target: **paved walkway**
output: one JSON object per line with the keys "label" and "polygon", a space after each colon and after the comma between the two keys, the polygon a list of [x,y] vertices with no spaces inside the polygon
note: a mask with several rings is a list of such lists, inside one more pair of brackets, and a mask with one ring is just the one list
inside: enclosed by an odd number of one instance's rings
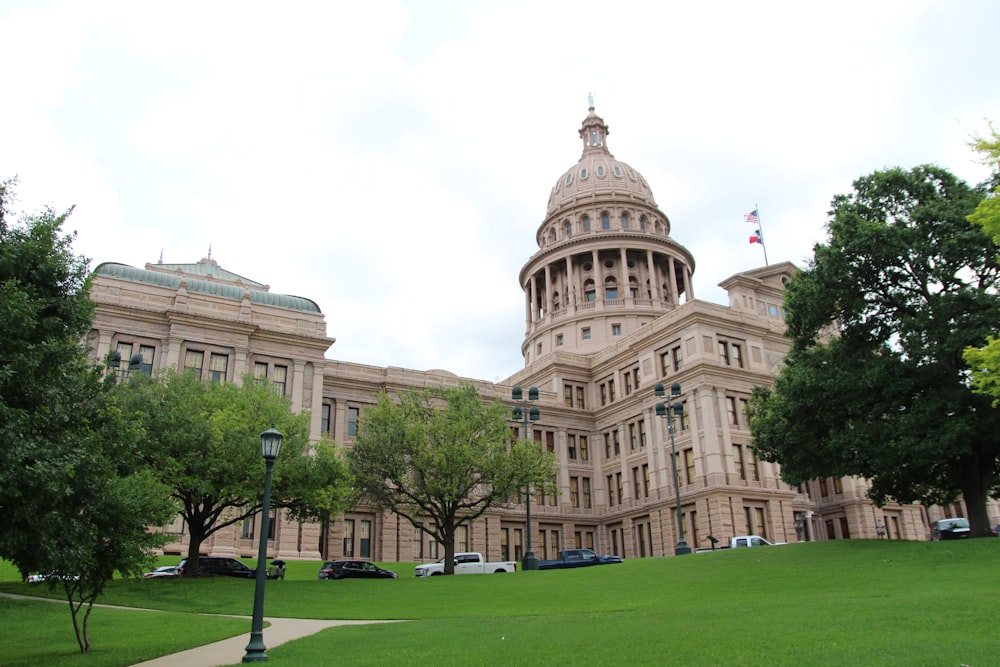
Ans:
{"label": "paved walkway", "polygon": [[[244,634],[137,664],[132,667],[217,667],[221,665],[233,665],[241,662],[250,638],[249,625],[252,619],[248,616],[228,616],[235,618],[245,618],[248,623],[248,631]],[[390,623],[399,621],[337,620],[326,620],[265,617],[265,621],[270,624],[263,629],[263,641],[268,650],[285,643],[315,634],[329,627],[378,623]],[[65,600],[0,593],[4,597],[66,604]],[[160,610],[155,610],[99,604],[94,606],[157,613]]]}

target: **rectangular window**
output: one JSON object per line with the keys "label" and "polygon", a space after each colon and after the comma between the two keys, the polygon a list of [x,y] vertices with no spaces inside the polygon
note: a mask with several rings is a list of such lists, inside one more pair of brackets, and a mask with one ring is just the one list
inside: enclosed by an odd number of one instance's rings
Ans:
{"label": "rectangular window", "polygon": [[844,517],[840,517],[839,520],[842,538],[843,539],[850,539],[850,534],[848,520]]}
{"label": "rectangular window", "polygon": [[204,352],[193,350],[187,350],[185,354],[184,369],[199,378],[201,378],[204,364]]}
{"label": "rectangular window", "polygon": [[321,407],[321,432],[328,435],[331,431],[332,424],[331,420],[332,410],[332,405],[328,403],[323,403]]}
{"label": "rectangular window", "polygon": [[640,375],[639,368],[638,366],[633,369],[633,375],[635,384],[635,388],[637,391],[640,387]]}
{"label": "rectangular window", "polygon": [[456,550],[462,552],[468,552],[471,548],[469,540],[469,531],[467,525],[463,525],[456,528],[455,543]]}
{"label": "rectangular window", "polygon": [[256,516],[245,517],[242,523],[241,539],[253,540],[255,536],[255,526]]}
{"label": "rectangular window", "polygon": [[603,406],[607,404],[607,384],[603,383],[599,385],[599,389],[601,405]]}
{"label": "rectangular window", "polygon": [[581,336],[583,340],[590,340],[591,338],[591,329],[588,327],[584,327],[581,331]]}
{"label": "rectangular window", "polygon": [[632,392],[632,380],[631,371],[626,371],[624,374],[624,387],[625,395],[630,395]]}
{"label": "rectangular window", "polygon": [[734,467],[737,475],[740,480],[745,480],[746,478],[745,468],[743,454],[743,449],[742,445],[734,444],[733,449]]}
{"label": "rectangular window", "polygon": [[679,345],[672,348],[673,366],[673,371],[680,371],[683,367],[683,360],[681,348]]}
{"label": "rectangular window", "polygon": [[155,349],[153,346],[139,345],[139,352],[142,361],[135,370],[150,376],[152,373]]}
{"label": "rectangular window", "polygon": [[661,376],[667,376],[669,372],[670,368],[670,352],[664,352],[660,354],[660,364]]}
{"label": "rectangular window", "polygon": [[576,444],[577,440],[577,436],[574,434],[567,434],[567,460],[577,460],[577,448]]}
{"label": "rectangular window", "polygon": [[687,431],[690,427],[690,415],[686,401],[682,401],[683,412],[680,419],[680,431]]}
{"label": "rectangular window", "polygon": [[281,395],[285,395],[287,386],[287,373],[288,369],[287,366],[279,365],[275,365],[273,368],[273,378],[272,383],[276,390]]}
{"label": "rectangular window", "polygon": [[510,556],[509,533],[510,529],[505,527],[501,529],[501,547],[500,556],[501,560],[506,561],[511,560]]}
{"label": "rectangular window", "polygon": [[581,409],[585,409],[584,390],[583,386],[576,386],[576,399],[577,407]]}
{"label": "rectangular window", "polygon": [[579,438],[580,455],[580,459],[584,461],[589,461],[589,449],[588,436],[582,435]]}
{"label": "rectangular window", "polygon": [[556,345],[559,346],[563,346],[564,344],[564,335],[562,334],[557,334],[556,339]]}
{"label": "rectangular window", "polygon": [[255,362],[254,367],[254,378],[258,381],[262,383],[266,381],[268,373],[268,364],[261,362]]}
{"label": "rectangular window", "polygon": [[731,356],[733,363],[733,365],[739,368],[744,368],[744,361],[743,357],[742,346],[734,343],[735,344],[731,344]]}
{"label": "rectangular window", "polygon": [[641,497],[640,469],[637,465],[632,468],[633,497],[633,498],[637,499]]}
{"label": "rectangular window", "polygon": [[758,463],[757,459],[752,449],[748,445],[747,450],[748,465],[750,472],[750,477],[751,481],[760,481],[760,477]]}
{"label": "rectangular window", "polygon": [[592,508],[591,480],[590,477],[582,477],[583,508]]}
{"label": "rectangular window", "polygon": [[546,440],[546,448],[548,452],[553,453],[555,452],[554,432],[551,431],[547,431],[545,436]]}
{"label": "rectangular window", "polygon": [[354,557],[354,535],[355,521],[352,519],[344,519],[344,526],[342,555],[346,557]]}
{"label": "rectangular window", "polygon": [[617,497],[619,498],[619,502],[621,502],[623,498],[622,474],[619,472],[615,473],[615,477]]}
{"label": "rectangular window", "polygon": [[725,400],[727,415],[729,422],[734,425],[739,425],[736,399],[735,397],[727,396]]}
{"label": "rectangular window", "polygon": [[608,388],[609,402],[615,402],[615,388],[614,379],[608,381]]}
{"label": "rectangular window", "polygon": [[649,464],[642,464],[643,484],[643,497],[649,497]]}
{"label": "rectangular window", "polygon": [[828,485],[827,478],[820,478],[819,482],[820,486],[820,491],[821,497],[827,497],[829,494],[829,490]]}
{"label": "rectangular window", "polygon": [[[617,324],[612,324],[612,336],[621,336],[621,325],[616,323]],[[614,292],[615,296],[611,296],[611,292],[609,289],[609,299],[616,298],[617,291]]]}
{"label": "rectangular window", "polygon": [[842,478],[836,477],[833,480],[834,488],[834,492],[838,494],[843,494]]}
{"label": "rectangular window", "polygon": [[637,445],[636,430],[636,424],[631,422],[628,426],[628,435],[630,450],[634,451]]}
{"label": "rectangular window", "polygon": [[357,436],[357,428],[359,416],[359,408],[355,407],[347,407],[347,436]]}
{"label": "rectangular window", "polygon": [[271,509],[270,512],[270,516],[268,524],[268,531],[267,540],[272,542],[275,538],[277,522],[277,509]]}
{"label": "rectangular window", "polygon": [[693,449],[685,449],[684,452],[685,467],[686,473],[686,484],[693,484],[695,479],[695,464],[694,460]]}
{"label": "rectangular window", "polygon": [[608,493],[609,506],[613,507],[615,504],[615,495],[613,483],[613,475],[606,475],[606,481]]}
{"label": "rectangular window", "polygon": [[210,358],[209,372],[211,381],[217,383],[227,381],[228,363],[228,355],[215,353],[211,353]]}
{"label": "rectangular window", "polygon": [[644,420],[639,420],[638,423],[639,436],[639,440],[640,448],[645,448],[647,442],[645,425]]}
{"label": "rectangular window", "polygon": [[573,389],[572,385],[566,384],[564,386],[564,403],[566,407],[573,407]]}
{"label": "rectangular window", "polygon": [[580,508],[579,482],[579,478],[574,476],[570,477],[570,502],[572,507],[576,508]]}
{"label": "rectangular window", "polygon": [[606,460],[611,458],[611,443],[610,432],[602,434],[604,437],[605,455]]}
{"label": "rectangular window", "polygon": [[619,456],[621,452],[620,443],[620,431],[616,428],[612,433],[613,440],[613,444],[614,452],[615,456]]}
{"label": "rectangular window", "polygon": [[364,558],[371,558],[371,536],[372,522],[369,520],[362,520],[360,526],[360,532],[359,557]]}
{"label": "rectangular window", "polygon": [[723,365],[730,365],[730,357],[729,348],[728,344],[724,341],[719,341],[718,345],[720,361]]}

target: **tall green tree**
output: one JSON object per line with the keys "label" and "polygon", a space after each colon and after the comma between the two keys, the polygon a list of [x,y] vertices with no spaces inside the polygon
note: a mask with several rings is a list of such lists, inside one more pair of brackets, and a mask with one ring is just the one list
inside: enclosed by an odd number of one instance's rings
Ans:
{"label": "tall green tree", "polygon": [[[989,137],[977,137],[970,145],[979,154],[983,163],[992,167],[993,187],[991,195],[981,201],[974,212],[969,217],[970,221],[982,227],[995,243],[1000,244],[1000,132],[991,124]],[[967,348],[963,357],[970,368],[972,384],[976,391],[991,397],[995,405],[1000,405],[1000,340],[996,332],[988,338],[984,346]]]}
{"label": "tall green tree", "polygon": [[131,574],[141,572],[161,538],[148,533],[147,524],[162,522],[173,508],[163,494],[148,481],[138,456],[137,432],[121,418],[111,386],[103,383],[101,371],[91,364],[85,340],[92,323],[93,307],[88,294],[87,260],[72,253],[73,235],[61,232],[70,211],[60,214],[50,209],[11,221],[12,181],[0,183],[0,340],[0,441],[6,444],[0,448],[0,556],[14,562],[24,578],[31,572],[45,573],[51,586],[62,585],[69,604],[80,651],[89,652],[88,622],[93,605],[115,573]]}
{"label": "tall green tree", "polygon": [[265,468],[260,449],[260,433],[273,425],[285,435],[279,458],[274,467],[271,507],[287,509],[294,518],[327,521],[345,508],[353,492],[347,463],[332,442],[309,443],[309,412],[293,414],[288,397],[278,394],[271,386],[246,375],[239,384],[204,382],[192,374],[169,369],[152,377],[137,373],[121,385],[124,409],[144,431],[144,459],[179,507],[190,537],[185,576],[197,576],[200,547],[206,538],[220,530],[256,515],[261,510]]}
{"label": "tall green tree", "polygon": [[442,387],[401,394],[396,400],[384,393],[379,396],[377,404],[364,412],[349,460],[361,497],[373,505],[394,512],[444,546],[445,574],[454,574],[455,537],[459,527],[470,524],[489,509],[508,504],[529,486],[553,491],[555,478],[553,457],[536,443],[524,440],[511,443],[508,408],[501,402],[484,403],[473,384],[463,383],[456,387]]}
{"label": "tall green tree", "polygon": [[824,476],[862,476],[871,481],[870,497],[881,504],[891,498],[901,502],[948,503],[963,495],[974,535],[989,535],[986,500],[998,492],[998,457],[1000,453],[1000,413],[988,399],[971,391],[962,352],[968,345],[981,345],[1000,323],[998,246],[967,218],[984,196],[940,167],[924,166],[909,170],[887,169],[856,180],[853,194],[835,196],[828,224],[829,242],[816,245],[809,266],[790,281],[785,297],[787,332],[793,343],[773,388],[757,387],[749,406],[754,449],[761,458],[780,463],[784,480],[794,484]]}

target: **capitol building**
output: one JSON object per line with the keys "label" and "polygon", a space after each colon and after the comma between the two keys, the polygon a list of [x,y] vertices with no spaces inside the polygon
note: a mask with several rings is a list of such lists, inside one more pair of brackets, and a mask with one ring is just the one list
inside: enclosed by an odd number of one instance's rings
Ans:
{"label": "capitol building", "polygon": [[[778,542],[863,538],[929,540],[931,519],[966,514],[960,508],[891,504],[878,508],[866,497],[867,483],[857,478],[821,478],[796,487],[782,482],[778,465],[755,459],[744,409],[755,386],[770,384],[790,344],[784,336],[783,289],[797,268],[786,262],[718,278],[729,299],[726,306],[697,299],[692,284],[696,257],[671,233],[672,225],[642,173],[610,152],[608,126],[592,106],[579,127],[582,151],[577,161],[555,178],[535,238],[538,247],[517,276],[524,298],[523,368],[501,383],[465,380],[448,371],[371,366],[338,359],[321,305],[306,298],[272,293],[267,285],[229,272],[209,257],[190,264],[148,263],[142,269],[109,262],[95,268],[91,293],[97,307],[90,343],[95,357],[141,355],[143,372],[177,366],[210,380],[236,382],[247,372],[271,382],[289,397],[294,411],[310,411],[313,439],[324,437],[349,450],[360,419],[382,391],[390,394],[469,381],[486,401],[503,400],[513,408],[512,387],[537,387],[541,420],[529,423],[530,436],[555,455],[559,494],[531,498],[531,546],[538,558],[553,558],[559,549],[580,547],[630,558],[671,556],[678,541],[678,496],[684,537],[692,549],[708,548],[735,535],[756,534]],[[278,510],[268,542],[268,555],[287,559],[356,558],[377,561],[422,561],[439,558],[443,549],[398,516],[359,505],[327,525],[294,521]],[[481,551],[491,560],[521,560],[527,544],[525,505],[496,508],[459,531],[455,551]],[[215,534],[202,545],[208,555],[256,556],[258,517]],[[675,424],[673,461],[667,416],[657,415],[657,383],[684,408]],[[181,518],[164,529],[174,537],[164,552],[187,553],[187,534]],[[511,420],[512,431],[522,438],[524,424]]]}

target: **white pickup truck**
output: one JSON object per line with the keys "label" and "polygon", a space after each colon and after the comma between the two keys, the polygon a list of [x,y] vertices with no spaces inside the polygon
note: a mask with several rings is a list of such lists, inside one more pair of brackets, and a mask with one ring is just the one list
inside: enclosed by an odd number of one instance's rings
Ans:
{"label": "white pickup truck", "polygon": [[[455,574],[474,574],[495,573],[516,572],[516,561],[485,562],[481,553],[475,552],[455,553]],[[444,575],[444,558],[434,563],[423,564],[416,566],[414,573],[416,577]]]}
{"label": "white pickup truck", "polygon": [[771,542],[762,537],[755,535],[747,535],[745,536],[735,536],[731,538],[730,547],[733,548],[737,548],[763,546],[774,546],[786,543],[779,543]]}

